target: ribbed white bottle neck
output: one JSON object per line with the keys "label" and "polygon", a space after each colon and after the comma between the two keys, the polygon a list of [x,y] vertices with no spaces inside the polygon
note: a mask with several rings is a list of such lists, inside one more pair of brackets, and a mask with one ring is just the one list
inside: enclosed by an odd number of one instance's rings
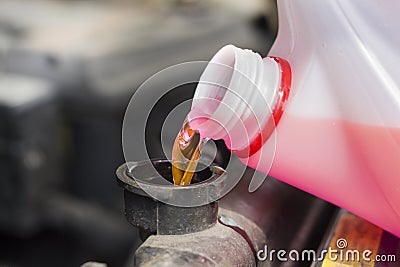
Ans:
{"label": "ribbed white bottle neck", "polygon": [[198,128],[202,132],[203,136],[215,139],[224,139],[226,143],[231,150],[239,150],[245,148],[260,131],[267,120],[271,118],[272,114],[272,110],[278,98],[278,93],[281,77],[281,72],[278,64],[273,58],[266,58],[262,59],[260,55],[249,50],[237,48],[231,44],[222,48],[213,58],[209,63],[202,75],[193,100],[192,110],[197,110],[189,120],[196,116],[200,116],[208,118],[210,120],[203,120],[198,124],[194,123],[194,128]]}

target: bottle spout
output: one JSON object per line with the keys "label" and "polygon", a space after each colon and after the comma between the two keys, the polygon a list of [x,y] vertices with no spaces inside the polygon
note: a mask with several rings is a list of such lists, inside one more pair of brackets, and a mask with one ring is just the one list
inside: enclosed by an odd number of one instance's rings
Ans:
{"label": "bottle spout", "polygon": [[269,57],[262,59],[260,55],[250,50],[237,48],[231,44],[222,48],[212,59],[201,76],[199,84],[196,90],[192,105],[192,111],[189,115],[189,120],[194,129],[198,129],[203,136],[214,139],[223,139],[230,150],[241,157],[247,157],[257,152],[273,132],[282,115],[289,94],[291,83],[291,69],[289,64],[286,60],[276,57]]}

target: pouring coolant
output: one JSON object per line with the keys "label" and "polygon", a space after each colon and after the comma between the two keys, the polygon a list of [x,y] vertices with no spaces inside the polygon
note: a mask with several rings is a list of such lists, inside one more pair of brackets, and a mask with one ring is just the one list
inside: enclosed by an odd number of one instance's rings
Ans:
{"label": "pouring coolant", "polygon": [[400,1],[329,1],[307,0],[303,1],[278,1],[279,15],[279,29],[278,36],[268,56],[262,59],[258,54],[229,45],[221,49],[213,58],[201,77],[188,118],[190,128],[197,130],[202,138],[223,139],[230,150],[247,165],[346,209],[400,237],[400,74],[398,66],[400,59],[400,37],[398,33]]}

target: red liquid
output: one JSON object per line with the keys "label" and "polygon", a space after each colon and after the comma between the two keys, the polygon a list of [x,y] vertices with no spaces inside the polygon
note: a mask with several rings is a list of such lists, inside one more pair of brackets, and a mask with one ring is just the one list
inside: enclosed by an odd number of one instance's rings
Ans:
{"label": "red liquid", "polygon": [[[328,119],[309,119],[293,117],[287,114],[277,127],[277,147],[274,161],[270,172],[272,176],[346,209],[368,220],[400,237],[400,128],[390,128],[378,126],[361,125],[340,120]],[[248,165],[256,168],[260,155],[259,151],[250,158]],[[261,164],[258,170],[268,172]],[[264,153],[272,153],[266,150],[269,145],[264,145]]]}

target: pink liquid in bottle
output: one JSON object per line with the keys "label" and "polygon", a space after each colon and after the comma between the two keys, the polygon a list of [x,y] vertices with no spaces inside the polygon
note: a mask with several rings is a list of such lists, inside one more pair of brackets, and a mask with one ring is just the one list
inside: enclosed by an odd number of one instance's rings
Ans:
{"label": "pink liquid in bottle", "polygon": [[[327,119],[312,119],[295,117],[288,114],[280,123],[277,128],[277,142],[275,158],[269,174],[274,177],[337,205],[345,208],[351,212],[372,222],[400,237],[400,128],[391,128],[358,124],[341,120]],[[256,153],[249,159],[248,166],[256,168],[261,171],[265,171],[262,164],[257,167],[260,153]],[[263,150],[268,149],[268,145],[264,145]],[[272,153],[272,151],[263,151],[263,153]]]}

